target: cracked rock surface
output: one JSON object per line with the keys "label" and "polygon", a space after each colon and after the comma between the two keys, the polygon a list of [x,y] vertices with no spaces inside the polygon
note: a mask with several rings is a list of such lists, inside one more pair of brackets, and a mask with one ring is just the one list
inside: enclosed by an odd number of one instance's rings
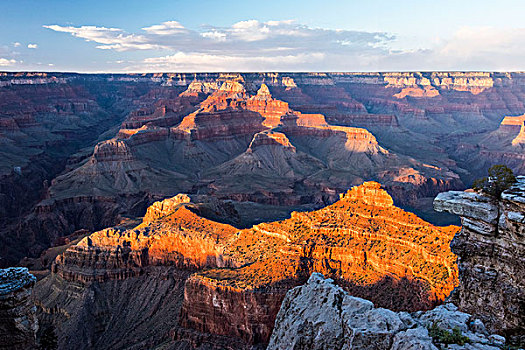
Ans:
{"label": "cracked rock surface", "polygon": [[429,311],[412,313],[396,312],[382,308],[375,308],[373,303],[367,300],[351,296],[330,279],[325,279],[322,274],[314,273],[305,285],[294,288],[288,292],[283,302],[275,323],[275,327],[267,350],[332,350],[348,350],[352,349],[369,350],[437,350],[440,344],[429,335],[428,328],[434,323],[442,329],[450,331],[458,327],[464,336],[470,338],[470,343],[461,346],[456,344],[449,345],[449,349],[466,349],[495,350],[506,341],[502,336],[488,334],[482,321],[458,310],[456,306],[450,303],[439,306]]}
{"label": "cracked rock surface", "polygon": [[437,211],[448,211],[461,217],[462,229],[456,234],[451,243],[451,249],[458,256],[459,286],[452,294],[452,300],[462,311],[475,315],[483,321],[491,331],[510,337],[516,343],[523,343],[525,339],[525,176],[518,176],[516,184],[502,193],[500,200],[477,193],[452,191],[439,194],[434,201],[434,206]]}
{"label": "cracked rock surface", "polygon": [[38,322],[35,314],[36,309],[30,298],[36,278],[28,272],[28,268],[16,267],[11,268],[0,269],[0,349],[8,349],[12,350],[23,349],[31,349],[35,347],[35,338],[38,327]]}

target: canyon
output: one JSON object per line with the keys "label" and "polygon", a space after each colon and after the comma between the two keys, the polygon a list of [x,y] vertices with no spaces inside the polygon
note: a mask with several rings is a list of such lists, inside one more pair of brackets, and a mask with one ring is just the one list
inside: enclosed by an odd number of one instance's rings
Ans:
{"label": "canyon", "polygon": [[0,141],[2,145],[0,211],[2,246],[0,265],[9,266],[24,257],[36,258],[47,248],[80,230],[96,231],[142,215],[153,202],[182,193],[209,195],[221,200],[231,199],[241,208],[241,226],[248,227],[259,222],[285,218],[294,210],[311,210],[333,203],[342,192],[365,181],[374,180],[386,186],[398,204],[435,223],[458,223],[454,217],[433,212],[431,202],[436,193],[451,189],[463,189],[495,163],[507,164],[518,174],[523,174],[523,123],[518,123],[525,110],[524,77],[521,73],[443,72],[381,73],[254,73],[130,74],[16,73],[0,73]]}
{"label": "canyon", "polygon": [[[433,349],[426,327],[440,316],[460,321],[453,323],[470,334],[479,348],[524,343],[523,255],[525,148],[525,74],[474,72],[321,73],[217,73],[97,74],[0,72],[0,267],[26,266],[39,282],[22,267],[1,274],[0,302],[10,303],[2,315],[9,332],[16,330],[13,347],[30,347],[51,333],[57,334],[58,348],[246,349],[285,348],[294,340],[288,330],[298,327],[310,335],[312,322],[296,320],[306,302],[296,298],[315,298],[313,288],[321,288],[336,301],[317,300],[309,314],[328,312],[343,334],[356,334],[355,341],[384,342],[385,350],[416,342],[423,348]],[[518,183],[498,200],[466,189],[493,164],[506,164],[518,177]],[[379,339],[364,336],[347,317],[355,311],[341,311],[347,299],[364,307],[359,311],[386,318],[387,329],[366,324],[380,333]]]}

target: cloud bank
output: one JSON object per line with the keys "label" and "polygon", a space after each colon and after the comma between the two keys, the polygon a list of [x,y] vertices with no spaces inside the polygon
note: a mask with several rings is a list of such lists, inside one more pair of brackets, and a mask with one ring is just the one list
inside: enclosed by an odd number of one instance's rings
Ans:
{"label": "cloud bank", "polygon": [[[488,27],[477,28],[467,27],[460,28],[452,37],[433,42],[429,40],[429,46],[416,49],[391,49],[397,38],[393,33],[343,30],[310,27],[292,20],[263,22],[256,20],[246,20],[224,27],[208,25],[196,30],[187,28],[178,21],[170,21],[145,27],[135,33],[129,33],[119,28],[87,25],[77,26],[47,25],[43,27],[57,32],[66,33],[93,43],[97,49],[119,52],[128,64],[118,70],[129,71],[316,71],[423,70],[517,70],[524,69],[525,55],[525,29],[504,29]],[[131,60],[126,57],[130,51],[145,53],[147,57],[141,60]]]}

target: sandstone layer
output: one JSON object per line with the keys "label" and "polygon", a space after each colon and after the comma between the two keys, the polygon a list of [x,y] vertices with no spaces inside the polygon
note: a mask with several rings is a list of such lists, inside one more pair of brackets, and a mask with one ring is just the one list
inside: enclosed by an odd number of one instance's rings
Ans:
{"label": "sandstone layer", "polygon": [[462,221],[462,229],[453,239],[451,245],[452,250],[458,257],[460,286],[453,292],[453,300],[461,310],[477,316],[491,329],[511,337],[523,338],[525,334],[525,244],[524,240],[525,230],[525,177],[521,176],[513,187],[503,192],[500,200],[473,192],[448,192],[438,195],[434,202],[435,210],[445,210],[460,216]]}
{"label": "sandstone layer", "polygon": [[[409,349],[436,350],[440,348],[460,349],[498,350],[505,344],[505,338],[486,331],[482,321],[466,313],[460,312],[454,304],[448,303],[426,312],[409,313],[405,312],[395,312],[382,308],[376,308],[371,301],[352,296],[334,283],[332,279],[326,279],[320,274],[314,272],[305,285],[293,289],[288,292],[276,320],[276,325],[267,350],[281,350],[294,349],[298,350],[317,349],[336,350],[340,349],[379,350],[400,350]],[[430,336],[428,328],[434,325],[451,333],[455,327],[470,341],[466,344],[443,344]]]}
{"label": "sandstone layer", "polygon": [[36,309],[31,300],[31,295],[36,278],[28,272],[27,268],[9,268],[5,269],[0,269],[0,349],[21,350],[32,349],[36,349],[36,335],[38,328],[38,322],[36,316]]}

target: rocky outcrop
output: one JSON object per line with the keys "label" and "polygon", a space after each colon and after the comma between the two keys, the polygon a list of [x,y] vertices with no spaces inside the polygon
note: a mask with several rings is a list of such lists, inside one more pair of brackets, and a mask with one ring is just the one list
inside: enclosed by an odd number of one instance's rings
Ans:
{"label": "rocky outcrop", "polygon": [[[348,191],[335,203],[320,210],[309,212],[294,212],[291,218],[282,221],[259,224],[247,229],[239,230],[232,226],[215,222],[196,214],[210,208],[216,213],[223,209],[224,216],[232,216],[227,205],[213,206],[196,203],[200,198],[190,195],[180,195],[152,205],[140,225],[132,229],[112,228],[93,233],[57,257],[52,267],[54,283],[81,285],[88,289],[93,285],[147,278],[149,271],[169,266],[179,270],[195,272],[184,284],[184,296],[181,300],[181,313],[180,326],[202,332],[235,337],[249,344],[263,344],[268,342],[280,304],[288,290],[305,282],[312,272],[321,272],[332,277],[345,289],[356,295],[370,298],[379,305],[399,310],[414,310],[428,309],[442,302],[458,282],[454,256],[447,247],[458,227],[435,227],[394,206],[392,198],[378,183],[369,182]],[[48,309],[53,305],[43,298],[41,307]],[[182,333],[174,330],[177,339]]]}
{"label": "rocky outcrop", "polygon": [[212,93],[218,90],[219,88],[218,84],[215,82],[202,82],[195,80],[193,80],[188,86],[186,90],[179,95],[182,96],[194,96],[196,97]]}
{"label": "rocky outcrop", "polygon": [[91,161],[95,163],[98,162],[109,162],[113,161],[120,162],[124,162],[133,160],[130,148],[125,141],[115,140],[109,140],[101,143],[95,146],[93,155]]}
{"label": "rocky outcrop", "polygon": [[237,288],[219,283],[212,279],[204,279],[200,276],[192,276],[186,282],[184,290],[184,299],[181,312],[181,326],[196,330],[202,333],[210,333],[225,336],[230,336],[241,339],[248,344],[256,344],[267,343],[272,331],[274,322],[284,296],[289,287],[288,283],[280,287],[268,288]]}
{"label": "rocky outcrop", "polygon": [[150,209],[143,224],[132,230],[106,229],[95,233],[83,239],[76,245],[70,248],[63,254],[57,257],[51,270],[66,280],[86,283],[126,278],[141,275],[146,266],[155,265],[166,265],[175,266],[181,269],[193,269],[207,267],[214,267],[235,266],[235,263],[224,257],[221,240],[233,234],[236,230],[231,226],[210,221],[198,216],[184,206],[176,203],[169,203],[174,204],[169,211],[167,222],[160,220],[150,221],[155,214]]}
{"label": "rocky outcrop", "polygon": [[458,255],[458,262],[460,274],[460,284],[453,296],[453,300],[461,310],[477,316],[491,329],[511,337],[523,337],[525,333],[525,241],[525,177],[518,177],[518,183],[503,193],[499,200],[475,192],[448,192],[438,195],[434,202],[436,210],[445,210],[460,216],[462,221],[462,230],[456,235],[451,244],[453,252]]}
{"label": "rocky outcrop", "polygon": [[261,114],[265,119],[262,125],[272,128],[278,126],[280,123],[280,117],[290,112],[291,112],[288,103],[273,98],[266,84],[263,83],[255,96],[248,99],[247,104],[247,109]]}
{"label": "rocky outcrop", "polygon": [[459,330],[463,336],[468,338],[468,344],[450,344],[447,349],[464,349],[497,350],[505,343],[505,338],[497,335],[491,335],[486,331],[482,322],[471,315],[459,311],[455,305],[449,303],[426,312],[409,313],[405,312],[397,313],[387,309],[377,308],[370,301],[352,296],[341,288],[335,285],[331,279],[326,279],[320,274],[314,272],[305,285],[290,290],[285,297],[275,323],[275,327],[267,350],[278,350],[295,349],[299,350],[318,349],[400,350],[407,349],[436,350],[448,345],[440,344],[439,338],[432,338],[430,330],[434,327],[451,332],[455,329]]}
{"label": "rocky outcrop", "polygon": [[500,125],[499,129],[506,132],[511,132],[515,133],[518,132],[525,121],[525,115],[520,115],[522,116],[508,116],[504,117],[500,124]]}
{"label": "rocky outcrop", "polygon": [[9,268],[5,269],[0,269],[0,349],[4,349],[23,350],[36,348],[36,333],[38,329],[38,322],[36,316],[36,309],[31,299],[31,295],[36,278],[28,272],[27,268]]}

